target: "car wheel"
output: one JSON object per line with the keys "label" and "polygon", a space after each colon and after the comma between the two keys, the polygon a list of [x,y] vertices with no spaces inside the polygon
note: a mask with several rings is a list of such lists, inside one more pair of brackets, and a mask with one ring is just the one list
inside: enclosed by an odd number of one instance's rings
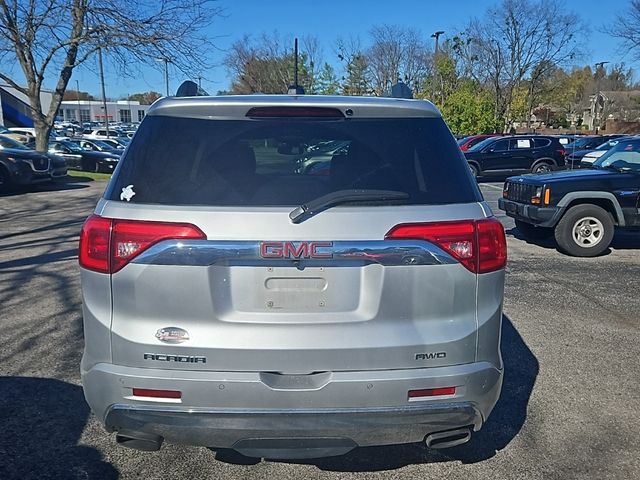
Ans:
{"label": "car wheel", "polygon": [[532,173],[548,173],[552,171],[551,165],[549,163],[545,162],[540,162],[536,164],[535,164],[532,169]]}
{"label": "car wheel", "polygon": [[614,224],[610,213],[598,206],[590,204],[584,204],[572,207],[567,211],[558,223],[555,229],[555,238],[561,250],[570,255],[581,257],[591,257],[599,255],[609,247],[614,235]]}
{"label": "car wheel", "polygon": [[536,226],[519,220],[515,220],[515,225],[518,230],[525,238],[533,240],[543,240],[553,237],[554,231],[552,228]]}
{"label": "car wheel", "polygon": [[469,169],[473,177],[476,178],[479,176],[479,172],[478,167],[473,164],[469,163],[469,165],[468,163]]}

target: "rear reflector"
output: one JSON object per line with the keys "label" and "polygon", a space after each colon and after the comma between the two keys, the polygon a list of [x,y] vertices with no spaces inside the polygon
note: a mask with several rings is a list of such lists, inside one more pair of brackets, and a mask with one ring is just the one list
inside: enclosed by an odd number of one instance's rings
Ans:
{"label": "rear reflector", "polygon": [[80,235],[79,262],[82,267],[102,273],[114,273],[118,271],[142,252],[160,241],[171,239],[206,239],[206,235],[197,227],[191,224],[183,223],[158,222],[112,219],[92,215],[85,221]]}
{"label": "rear reflector", "polygon": [[254,107],[249,110],[246,115],[247,117],[256,118],[271,118],[294,117],[303,117],[312,118],[316,117],[327,118],[345,118],[344,114],[338,109],[334,108],[314,107]]}
{"label": "rear reflector", "polygon": [[469,270],[475,273],[486,273],[503,268],[506,264],[507,255],[506,248],[506,240],[503,226],[495,217],[486,219],[412,224],[401,224],[394,227],[386,234],[385,239],[416,239],[429,241],[437,245],[447,252]]}
{"label": "rear reflector", "polygon": [[443,387],[441,388],[428,389],[412,390],[408,391],[408,398],[430,397],[439,396],[454,395],[456,391],[456,387]]}
{"label": "rear reflector", "polygon": [[172,399],[180,399],[182,395],[180,391],[165,390],[145,389],[137,388],[133,388],[133,395],[141,397],[165,398]]}

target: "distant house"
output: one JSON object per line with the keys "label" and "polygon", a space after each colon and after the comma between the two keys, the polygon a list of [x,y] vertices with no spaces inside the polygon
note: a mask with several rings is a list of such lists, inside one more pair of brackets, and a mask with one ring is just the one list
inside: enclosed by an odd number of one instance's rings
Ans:
{"label": "distant house", "polygon": [[628,122],[635,122],[640,121],[640,90],[631,90],[627,91],[600,91],[596,94],[591,96],[588,107],[585,105],[583,116],[583,122],[591,130],[604,128],[608,119],[609,120]]}

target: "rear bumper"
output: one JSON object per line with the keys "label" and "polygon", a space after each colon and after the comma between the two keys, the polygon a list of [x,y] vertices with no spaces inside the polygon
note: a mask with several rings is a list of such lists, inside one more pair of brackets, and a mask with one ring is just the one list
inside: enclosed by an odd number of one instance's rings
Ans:
{"label": "rear bumper", "polygon": [[[233,449],[249,454],[253,451],[263,452],[282,441],[289,445],[303,442],[305,450],[317,444],[343,453],[354,447],[419,442],[431,433],[463,427],[479,430],[499,398],[502,382],[502,372],[490,363],[479,362],[465,365],[402,370],[356,372],[333,372],[324,385],[307,389],[274,387],[262,382],[260,373],[240,372],[165,371],[100,364],[83,373],[83,386],[88,403],[109,431],[118,431],[125,435],[156,435],[171,443]],[[182,391],[181,400],[152,401],[132,397],[132,387]],[[407,392],[413,389],[435,388],[456,385],[456,394],[446,397],[435,397],[417,401],[408,401]]]}
{"label": "rear bumper", "polygon": [[529,205],[516,202],[503,198],[498,198],[498,207],[506,212],[507,216],[532,224],[543,227],[553,227],[559,219],[562,212],[559,207],[540,207],[533,205]]}

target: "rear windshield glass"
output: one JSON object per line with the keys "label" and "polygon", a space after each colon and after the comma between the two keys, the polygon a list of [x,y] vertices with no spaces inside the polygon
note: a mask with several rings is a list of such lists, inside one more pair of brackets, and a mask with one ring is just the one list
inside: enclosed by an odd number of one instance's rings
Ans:
{"label": "rear windshield glass", "polygon": [[[349,189],[368,189],[400,191],[408,194],[408,199],[387,201],[391,204],[439,204],[475,202],[481,200],[481,195],[449,130],[441,118],[315,120],[303,119],[215,120],[149,116],[142,123],[105,195],[110,200],[179,205],[244,206],[296,206],[335,191]],[[135,195],[120,195],[129,185]]]}

